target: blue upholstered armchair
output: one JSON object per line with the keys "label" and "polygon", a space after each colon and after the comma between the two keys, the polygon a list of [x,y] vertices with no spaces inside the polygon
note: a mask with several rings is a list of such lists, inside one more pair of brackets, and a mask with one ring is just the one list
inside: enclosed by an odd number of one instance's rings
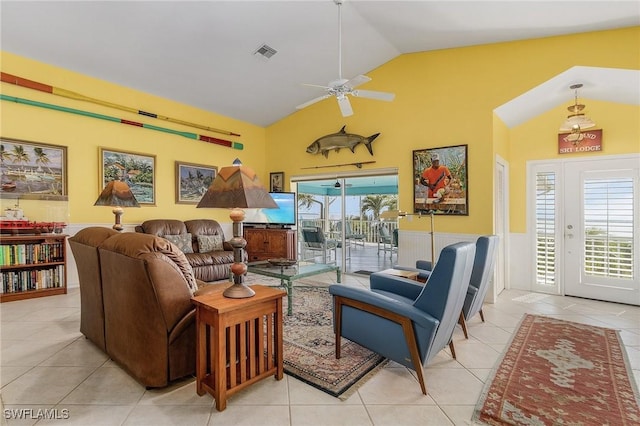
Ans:
{"label": "blue upholstered armchair", "polygon": [[438,263],[424,286],[414,281],[385,274],[375,273],[370,276],[370,290],[339,285],[333,285],[328,288],[334,299],[334,317],[336,336],[336,358],[340,358],[340,338],[344,337],[416,371],[423,394],[427,394],[422,368],[448,344],[455,359],[455,352],[452,341],[452,335],[465,299],[475,253],[475,245],[471,243],[457,243],[443,248]]}
{"label": "blue upholstered armchair", "polygon": [[[483,323],[485,320],[482,310],[484,299],[488,290],[494,271],[499,239],[497,235],[481,236],[476,242],[476,253],[470,282],[463,308],[464,319],[468,320],[479,312]],[[466,337],[466,326],[463,327]]]}
{"label": "blue upholstered armchair", "polygon": [[[483,303],[493,275],[497,253],[499,237],[495,235],[480,236],[476,242],[476,250],[473,268],[465,300],[459,322],[462,327],[465,337],[468,338],[468,331],[465,322],[480,312],[481,321],[485,321],[482,309]],[[409,270],[417,270],[420,278],[424,279],[430,276],[432,268],[431,261],[421,260],[416,261],[416,268],[411,268],[396,266],[394,268]]]}

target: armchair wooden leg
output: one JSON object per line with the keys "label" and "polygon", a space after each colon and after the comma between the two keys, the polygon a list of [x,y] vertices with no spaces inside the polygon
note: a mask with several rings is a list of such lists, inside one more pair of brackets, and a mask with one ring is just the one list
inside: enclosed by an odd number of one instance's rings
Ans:
{"label": "armchair wooden leg", "polygon": [[412,324],[408,318],[404,318],[402,322],[402,326],[404,331],[405,338],[408,344],[411,355],[413,367],[416,372],[421,389],[423,394],[427,396],[426,384],[425,386],[422,365],[417,347],[417,342],[416,342]]}
{"label": "armchair wooden leg", "polygon": [[466,322],[464,316],[464,314],[461,310],[458,323],[461,325],[465,338],[468,339],[468,333],[466,325]]}
{"label": "armchair wooden leg", "polygon": [[452,340],[449,344],[449,347],[451,351],[453,359],[456,359],[456,355],[454,345]]}
{"label": "armchair wooden leg", "polygon": [[342,298],[338,296],[334,296],[335,329],[335,358],[340,360],[341,354],[341,325],[342,303]]}
{"label": "armchair wooden leg", "polygon": [[426,384],[425,386],[423,371],[412,323],[410,319],[405,317],[362,302],[337,296],[334,296],[334,301],[336,345],[336,359],[340,359],[340,352],[341,322],[342,306],[345,305],[382,317],[397,323],[402,326],[404,335],[411,357],[411,362],[416,373],[423,394],[427,396]]}
{"label": "armchair wooden leg", "polygon": [[483,315],[483,311],[481,308],[479,311],[482,322],[485,322],[484,313]]}

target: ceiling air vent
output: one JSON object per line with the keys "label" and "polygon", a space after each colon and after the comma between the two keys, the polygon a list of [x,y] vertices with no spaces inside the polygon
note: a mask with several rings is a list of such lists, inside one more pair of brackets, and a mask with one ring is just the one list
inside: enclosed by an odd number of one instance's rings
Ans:
{"label": "ceiling air vent", "polygon": [[277,53],[277,51],[271,47],[265,44],[262,45],[262,46],[257,49],[253,54],[257,56],[265,59],[269,59]]}

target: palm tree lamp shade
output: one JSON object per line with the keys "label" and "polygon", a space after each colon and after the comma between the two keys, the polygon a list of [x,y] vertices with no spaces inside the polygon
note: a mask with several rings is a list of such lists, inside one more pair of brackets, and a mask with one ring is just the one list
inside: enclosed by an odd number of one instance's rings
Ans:
{"label": "palm tree lamp shade", "polygon": [[197,208],[222,208],[231,209],[230,217],[233,222],[233,237],[229,242],[233,248],[234,254],[234,262],[231,268],[234,284],[226,289],[222,295],[229,298],[247,298],[256,294],[252,289],[244,284],[244,275],[247,271],[247,266],[243,258],[246,241],[243,237],[243,222],[245,215],[244,208],[279,208],[275,202],[261,183],[256,173],[248,167],[244,166],[236,159],[232,166],[223,167],[217,174],[211,185],[198,203]]}
{"label": "palm tree lamp shade", "polygon": [[113,180],[107,184],[93,206],[110,206],[114,207],[112,211],[115,216],[115,223],[113,228],[118,231],[122,231],[123,227],[121,223],[121,217],[124,212],[122,207],[140,207],[140,206],[127,183],[119,180]]}

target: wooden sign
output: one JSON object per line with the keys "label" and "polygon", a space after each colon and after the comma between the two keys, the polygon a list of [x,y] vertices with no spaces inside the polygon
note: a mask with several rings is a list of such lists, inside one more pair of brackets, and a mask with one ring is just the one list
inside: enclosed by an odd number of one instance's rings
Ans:
{"label": "wooden sign", "polygon": [[579,133],[564,133],[558,134],[558,153],[561,154],[582,153],[591,152],[602,152],[602,129],[587,131]]}

